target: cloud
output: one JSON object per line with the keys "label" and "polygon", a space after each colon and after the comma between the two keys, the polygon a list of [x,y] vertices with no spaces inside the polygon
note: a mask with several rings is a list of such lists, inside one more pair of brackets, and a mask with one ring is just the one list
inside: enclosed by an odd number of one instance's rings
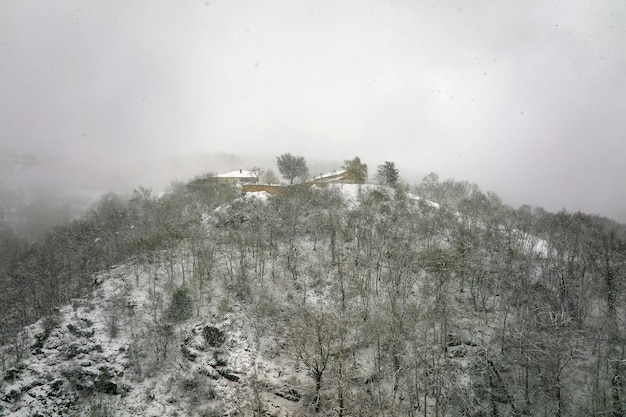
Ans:
{"label": "cloud", "polygon": [[77,170],[122,171],[122,166],[174,155],[214,151],[270,156],[288,152],[341,161],[359,154],[373,166],[388,159],[423,174],[431,171],[476,182],[503,195],[506,201],[544,206],[553,211],[565,207],[612,215],[623,210],[622,166],[625,98],[626,42],[626,6],[616,1],[574,3],[461,1],[316,2],[216,0],[185,3],[96,1],[7,1],[0,19],[0,87],[0,147],[66,158],[77,163]]}

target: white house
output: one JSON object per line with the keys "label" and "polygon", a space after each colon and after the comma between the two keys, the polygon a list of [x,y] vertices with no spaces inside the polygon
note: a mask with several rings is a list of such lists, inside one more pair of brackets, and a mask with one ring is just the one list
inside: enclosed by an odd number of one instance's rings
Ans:
{"label": "white house", "polygon": [[253,184],[258,182],[258,176],[257,172],[253,171],[243,170],[239,170],[226,173],[218,175],[215,177],[220,181],[236,184],[253,183]]}

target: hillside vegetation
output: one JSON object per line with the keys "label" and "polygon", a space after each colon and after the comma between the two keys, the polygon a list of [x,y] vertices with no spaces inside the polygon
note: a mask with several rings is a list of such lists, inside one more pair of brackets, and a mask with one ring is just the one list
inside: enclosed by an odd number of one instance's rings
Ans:
{"label": "hillside vegetation", "polygon": [[261,192],[241,196],[234,187],[207,180],[196,186],[176,184],[160,199],[142,187],[127,198],[112,194],[104,196],[85,217],[51,231],[41,242],[23,242],[9,233],[0,234],[1,323],[3,376],[0,385],[0,415],[159,416],[163,415],[232,416],[620,416],[626,411],[626,360],[625,315],[626,229],[621,224],[593,215],[506,207],[496,195],[464,182],[440,180],[433,174],[412,190],[404,186],[338,185],[315,189],[301,184],[273,197]]}

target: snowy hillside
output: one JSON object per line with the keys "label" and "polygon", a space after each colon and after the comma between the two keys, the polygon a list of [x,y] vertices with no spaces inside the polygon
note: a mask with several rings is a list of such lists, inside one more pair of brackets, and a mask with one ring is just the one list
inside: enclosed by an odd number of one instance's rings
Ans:
{"label": "snowy hillside", "polygon": [[[156,311],[158,301],[150,295],[148,278],[144,272],[137,277],[130,266],[122,266],[98,275],[99,285],[92,295],[63,307],[53,318],[45,319],[27,328],[19,338],[27,350],[19,364],[7,370],[2,387],[3,400],[0,404],[3,415],[22,416],[110,415],[123,416],[206,415],[251,415],[259,403],[265,409],[290,410],[289,402],[298,402],[300,395],[292,386],[299,374],[286,360],[261,354],[261,343],[270,346],[273,342],[255,334],[250,318],[237,303],[220,308],[209,306],[184,323],[174,327],[158,329],[157,333],[148,336],[155,324],[152,318]],[[214,297],[219,297],[219,288],[212,288]]]}
{"label": "snowy hillside", "polygon": [[[303,185],[273,197],[263,192],[238,195],[236,190],[214,182],[196,188],[181,186],[158,198],[141,188],[126,202],[109,195],[85,220],[60,231],[65,240],[53,235],[54,251],[43,245],[24,254],[6,285],[14,299],[4,298],[10,324],[49,305],[46,315],[13,336],[0,350],[4,372],[0,386],[0,414],[14,416],[280,416],[333,415],[342,416],[417,415],[433,416],[534,415],[579,415],[622,407],[622,395],[613,396],[623,369],[615,364],[625,326],[617,312],[626,303],[621,284],[610,279],[626,269],[621,230],[600,219],[563,213],[555,215],[515,211],[476,191],[456,204],[433,202],[404,190],[377,186],[339,185],[310,189]],[[32,300],[29,308],[13,300]],[[46,273],[57,264],[59,276]],[[30,277],[47,282],[45,289]]]}

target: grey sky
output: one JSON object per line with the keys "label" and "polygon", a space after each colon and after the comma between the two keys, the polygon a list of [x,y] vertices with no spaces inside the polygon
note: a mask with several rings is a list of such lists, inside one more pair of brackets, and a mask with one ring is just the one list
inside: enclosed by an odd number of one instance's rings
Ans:
{"label": "grey sky", "polygon": [[626,217],[626,3],[622,1],[401,1],[276,1],[213,0],[205,1],[135,1],[3,0],[0,15],[0,148],[62,156],[83,170],[115,171],[118,167],[171,155],[220,151],[238,154],[273,156],[286,152],[340,161],[358,155],[370,164],[370,170],[387,159],[395,162],[403,171],[424,174],[433,170],[442,176],[473,181],[500,194],[507,203],[539,205],[553,211],[562,208]]}

